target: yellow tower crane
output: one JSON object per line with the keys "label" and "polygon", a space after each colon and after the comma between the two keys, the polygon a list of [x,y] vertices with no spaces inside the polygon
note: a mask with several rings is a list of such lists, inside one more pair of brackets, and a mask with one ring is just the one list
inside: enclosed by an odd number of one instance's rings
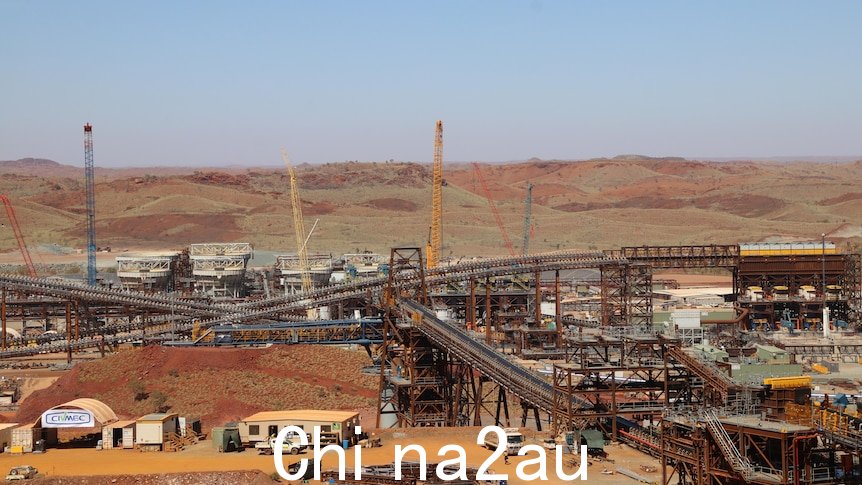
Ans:
{"label": "yellow tower crane", "polygon": [[297,248],[297,254],[299,259],[301,276],[301,288],[303,293],[309,292],[312,288],[312,282],[306,246],[306,239],[304,225],[304,220],[302,214],[301,201],[298,188],[297,176],[287,154],[286,150],[282,147],[281,152],[281,156],[287,168],[290,180],[291,200],[295,233]]}
{"label": "yellow tower crane", "polygon": [[426,267],[433,268],[438,265],[441,257],[442,245],[442,198],[443,176],[443,122],[438,120],[436,123],[436,131],[434,149],[433,169],[432,192],[432,213],[430,231],[428,244],[426,250]]}

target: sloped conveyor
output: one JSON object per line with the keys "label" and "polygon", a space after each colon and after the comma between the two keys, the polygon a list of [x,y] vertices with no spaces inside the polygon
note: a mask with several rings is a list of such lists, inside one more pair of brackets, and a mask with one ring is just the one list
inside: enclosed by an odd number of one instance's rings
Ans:
{"label": "sloped conveyor", "polygon": [[680,347],[674,346],[669,346],[667,350],[668,355],[683,365],[690,371],[705,381],[709,386],[718,391],[726,401],[731,391],[737,391],[741,388],[733,379],[715,365],[688,353]]}
{"label": "sloped conveyor", "polygon": [[[417,328],[439,347],[446,350],[465,363],[469,364],[506,390],[543,411],[552,412],[553,404],[553,385],[540,376],[510,361],[503,355],[483,342],[475,340],[460,327],[442,321],[428,308],[414,301],[402,300],[397,303],[399,308],[419,317],[416,321]],[[574,398],[575,409],[588,410],[593,408],[592,404],[585,400]]]}

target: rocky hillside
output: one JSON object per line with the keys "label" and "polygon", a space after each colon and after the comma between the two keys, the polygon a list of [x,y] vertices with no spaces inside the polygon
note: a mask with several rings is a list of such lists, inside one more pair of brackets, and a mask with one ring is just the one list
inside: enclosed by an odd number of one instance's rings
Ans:
{"label": "rocky hillside", "polygon": [[[823,233],[840,242],[858,243],[862,238],[862,161],[835,163],[793,162],[703,162],[680,159],[625,156],[584,161],[532,160],[520,163],[482,165],[483,172],[513,243],[521,245],[526,185],[533,184],[533,233],[530,249],[536,252],[566,248],[605,248],[623,245],[719,243],[771,240],[813,240]],[[97,227],[99,244],[119,249],[177,248],[193,242],[244,240],[263,250],[292,251],[294,246],[288,179],[283,170],[272,168],[240,169],[97,169]],[[396,162],[367,163],[347,162],[297,167],[307,227],[321,219],[309,243],[311,250],[337,253],[366,249],[385,252],[394,245],[425,245],[430,217],[430,166]],[[0,192],[12,197],[29,245],[51,244],[76,248],[84,247],[84,196],[79,169],[43,160],[29,159],[0,163]],[[471,165],[451,164],[446,167],[444,194],[444,255],[505,254],[500,235]],[[11,231],[0,230],[0,252],[16,248]]]}

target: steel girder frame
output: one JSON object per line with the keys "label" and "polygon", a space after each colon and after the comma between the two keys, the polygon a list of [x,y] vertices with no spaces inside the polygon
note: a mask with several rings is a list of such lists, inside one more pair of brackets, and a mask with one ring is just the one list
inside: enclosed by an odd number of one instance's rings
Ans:
{"label": "steel girder frame", "polygon": [[669,485],[676,474],[678,485],[731,485],[748,483],[781,485],[800,483],[816,483],[825,485],[844,482],[840,479],[823,475],[814,467],[823,460],[834,459],[830,450],[817,451],[818,434],[811,431],[799,431],[769,430],[758,427],[734,425],[732,418],[721,423],[731,441],[743,456],[763,473],[756,474],[748,481],[734,471],[723,454],[719,445],[701,422],[697,418],[689,420],[665,419],[661,422],[660,456],[662,468],[662,484]]}
{"label": "steel girder frame", "polygon": [[[456,318],[462,319],[468,324],[475,323],[476,316],[481,314],[486,307],[484,285],[481,292],[475,291],[470,293],[446,294],[431,293],[430,297],[435,303],[439,303],[447,308],[456,312]],[[521,291],[491,291],[490,307],[493,315],[497,315],[501,312],[515,310],[522,317],[529,316],[526,309],[533,293]],[[480,289],[477,283],[475,290]]]}
{"label": "steel girder frame", "polygon": [[703,386],[698,386],[697,394],[693,396],[697,402],[707,403],[714,406],[720,406],[724,405],[743,389],[720,369],[699,358],[688,354],[680,346],[668,346],[665,351],[667,356],[681,365],[690,375],[699,377],[703,382]]}
{"label": "steel girder frame", "polygon": [[633,262],[647,264],[654,268],[693,268],[716,267],[732,268],[736,265],[739,258],[739,245],[701,245],[699,246],[658,246],[624,247],[616,251],[606,251],[607,255],[625,258]]}
{"label": "steel girder frame", "polygon": [[511,421],[507,396],[505,389],[468,364],[460,362],[456,359],[450,359],[450,367],[453,378],[453,405],[452,409],[455,414],[453,421],[460,426],[482,426],[484,422],[483,417],[493,417],[492,424],[503,427],[511,427]]}
{"label": "steel girder frame", "polygon": [[862,254],[851,254],[845,256],[845,280],[843,283],[849,301],[850,311],[849,317],[859,323],[862,319]]}
{"label": "steel girder frame", "polygon": [[[227,323],[233,324],[255,321],[304,319],[291,313],[304,309],[337,303],[354,298],[366,298],[370,301],[374,291],[374,304],[378,304],[389,278],[374,278],[315,290],[306,295],[292,295],[236,304],[221,304],[210,302],[187,301],[183,299],[100,288],[83,288],[77,284],[40,278],[31,278],[0,274],[0,286],[9,291],[43,295],[66,300],[77,299],[98,304],[128,304],[178,316],[183,320],[165,331],[188,333],[195,325],[194,319],[202,328]],[[508,275],[522,269],[531,272],[537,270],[544,271],[565,268],[597,267],[601,264],[619,264],[625,262],[611,260],[602,253],[553,253],[551,254],[470,262],[447,267],[442,271],[432,271],[428,273],[436,286],[447,282],[470,279],[483,280]],[[2,352],[4,357],[31,355],[52,351],[57,346],[50,343],[62,339],[57,336],[52,337],[42,336],[43,344],[39,346],[16,346],[15,350]],[[419,282],[418,273],[398,278],[404,288],[415,288]],[[81,348],[98,343],[93,339],[77,343]],[[157,324],[149,333],[160,332],[168,326]],[[121,339],[126,340],[135,338],[131,335]]]}
{"label": "steel girder frame", "polygon": [[[649,419],[661,413],[662,409],[674,402],[692,402],[695,393],[693,389],[700,386],[694,382],[698,378],[686,371],[685,367],[668,357],[667,347],[678,345],[677,341],[661,338],[633,338],[626,337],[619,339],[585,339],[569,347],[575,349],[571,360],[563,365],[555,365],[553,371],[553,408],[551,413],[554,432],[572,430],[585,424],[586,420],[605,417],[608,427],[605,432],[615,440],[619,438],[617,416],[636,416]],[[580,402],[591,403],[590,409],[581,409],[576,406]]]}
{"label": "steel girder frame", "polygon": [[652,327],[652,268],[645,264],[637,264],[624,263],[600,265],[601,279],[601,294],[602,326],[621,326],[632,325],[640,327]]}
{"label": "steel girder frame", "polygon": [[[707,431],[702,427],[698,426],[685,427],[667,420],[662,420],[660,427],[660,454],[663,485],[670,485],[675,474],[679,485],[706,485],[718,483],[730,483],[721,481],[715,482],[708,478],[707,470],[714,469],[713,465],[720,460],[720,456],[716,456],[705,448]],[[731,479],[731,475],[727,474],[722,479]],[[671,473],[667,474],[668,466],[672,469]]]}
{"label": "steel girder frame", "polygon": [[401,340],[404,345],[402,376],[389,379],[394,391],[396,408],[399,426],[415,427],[420,426],[454,426],[453,418],[454,414],[451,409],[451,383],[447,373],[448,356],[446,351],[435,347],[417,328],[401,328]]}
{"label": "steel girder frame", "polygon": [[29,322],[38,322],[41,333],[53,329],[57,334],[28,335],[15,339],[8,339],[7,346],[25,346],[32,343],[41,343],[66,337],[66,317],[67,309],[70,304],[74,310],[76,326],[75,339],[81,336],[102,336],[141,330],[145,328],[156,328],[160,324],[154,323],[154,317],[169,317],[169,312],[137,307],[129,304],[113,304],[89,302],[81,298],[59,299],[36,299],[8,298],[9,293],[4,288],[3,293],[6,297],[0,317],[4,325],[10,320],[21,321],[23,328],[34,328]]}
{"label": "steel girder frame", "polygon": [[651,267],[643,264],[628,265],[628,284],[629,324],[633,326],[639,327],[652,328],[652,274]]}
{"label": "steel girder frame", "polygon": [[[718,445],[713,442],[712,438],[706,428],[698,424],[686,425],[664,419],[661,423],[661,459],[663,479],[662,484],[669,485],[673,474],[677,475],[679,485],[734,485],[747,483],[729,468]],[[672,467],[672,471],[668,476],[667,471],[668,466]]]}
{"label": "steel girder frame", "polygon": [[840,284],[848,269],[847,260],[849,255],[839,255],[832,254],[824,256],[814,255],[786,256],[752,256],[740,258],[737,274],[737,288],[740,295],[744,296],[745,292],[749,286],[759,286],[767,290],[779,285],[788,286],[792,295],[801,285],[811,285],[820,290],[822,285],[822,270],[825,262],[826,284]]}
{"label": "steel girder frame", "polygon": [[[395,301],[400,298],[407,298],[426,305],[430,302],[424,279],[424,262],[420,248],[392,248],[390,258],[390,271],[384,297],[385,311],[379,385],[380,401],[377,417],[377,428],[382,426],[382,414],[395,414],[398,426],[455,426],[456,413],[452,409],[452,384],[449,372],[449,358],[446,350],[437,347],[402,315],[395,305]],[[408,288],[401,284],[404,279],[418,277],[419,284]]]}
{"label": "steel girder frame", "polygon": [[626,280],[626,265],[603,265],[600,267],[601,277],[601,292],[602,326],[619,326],[626,325],[627,321]]}

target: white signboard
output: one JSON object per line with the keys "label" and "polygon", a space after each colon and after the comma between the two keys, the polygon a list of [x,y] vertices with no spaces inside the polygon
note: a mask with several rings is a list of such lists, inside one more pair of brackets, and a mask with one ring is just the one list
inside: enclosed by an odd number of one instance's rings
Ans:
{"label": "white signboard", "polygon": [[81,409],[72,409],[68,410],[48,410],[42,414],[41,422],[44,428],[91,428],[96,426],[93,414],[89,411]]}

